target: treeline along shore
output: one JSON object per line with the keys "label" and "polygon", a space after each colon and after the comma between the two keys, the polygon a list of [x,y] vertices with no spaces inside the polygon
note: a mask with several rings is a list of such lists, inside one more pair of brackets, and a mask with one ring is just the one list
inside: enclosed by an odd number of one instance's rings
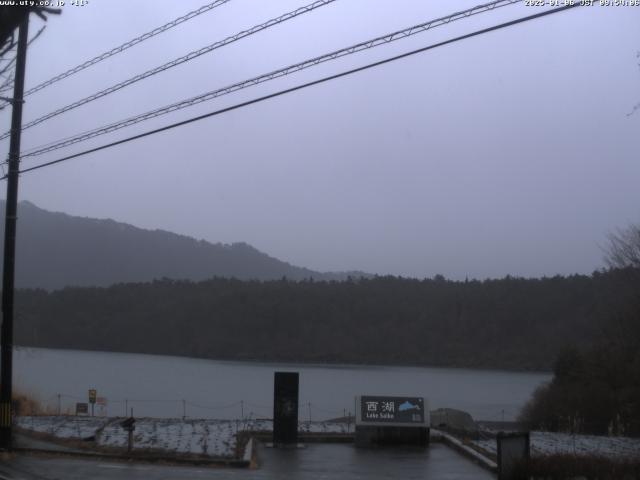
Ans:
{"label": "treeline along shore", "polygon": [[16,300],[16,344],[26,346],[175,355],[217,359],[374,364],[398,364],[529,370],[550,370],[557,355],[563,348],[573,345],[586,346],[595,341],[612,312],[633,290],[625,275],[613,270],[586,275],[535,279],[507,278],[496,280],[449,281],[440,276],[423,280],[388,277],[349,280],[344,282],[292,281],[247,281],[219,278],[199,282],[162,280],[146,283],[120,284],[105,288],[67,288],[51,292],[43,290],[18,290]]}

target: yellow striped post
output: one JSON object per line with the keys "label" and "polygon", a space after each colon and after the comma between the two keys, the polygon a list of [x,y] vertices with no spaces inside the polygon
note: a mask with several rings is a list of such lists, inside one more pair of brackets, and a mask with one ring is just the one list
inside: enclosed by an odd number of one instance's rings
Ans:
{"label": "yellow striped post", "polygon": [[5,402],[0,403],[0,427],[4,427],[6,428],[11,426],[12,417],[11,412],[11,403]]}

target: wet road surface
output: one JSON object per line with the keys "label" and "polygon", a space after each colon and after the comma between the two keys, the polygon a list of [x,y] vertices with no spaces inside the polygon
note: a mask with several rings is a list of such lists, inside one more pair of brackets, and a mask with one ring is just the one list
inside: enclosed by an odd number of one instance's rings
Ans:
{"label": "wet road surface", "polygon": [[182,467],[128,462],[119,462],[35,456],[22,454],[0,462],[0,479],[21,480],[110,480],[129,479],[133,480],[214,479],[260,480],[283,479],[317,480],[324,479],[414,479],[475,480],[496,479],[494,475],[442,444],[432,443],[427,450],[416,449],[364,450],[355,448],[351,445],[337,444],[312,444],[303,449],[281,450],[259,447],[260,468],[256,470],[225,468]]}

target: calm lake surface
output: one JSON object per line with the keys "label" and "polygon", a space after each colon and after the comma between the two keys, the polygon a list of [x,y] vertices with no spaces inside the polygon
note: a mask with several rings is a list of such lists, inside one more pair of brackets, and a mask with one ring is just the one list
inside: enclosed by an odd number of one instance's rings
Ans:
{"label": "calm lake surface", "polygon": [[431,408],[450,407],[468,411],[477,420],[513,420],[536,388],[551,378],[549,373],[519,373],[491,370],[477,370],[446,368],[336,365],[308,365],[231,362],[152,355],[16,347],[14,351],[14,376],[15,388],[32,395],[55,411],[60,400],[62,411],[75,409],[75,402],[87,402],[88,389],[96,388],[98,397],[106,398],[107,404],[102,413],[112,416],[125,415],[125,408],[134,408],[134,416],[214,418],[272,417],[273,375],[275,371],[296,371],[300,373],[300,420],[322,420],[336,417],[354,411],[354,396],[362,394],[425,396]]}

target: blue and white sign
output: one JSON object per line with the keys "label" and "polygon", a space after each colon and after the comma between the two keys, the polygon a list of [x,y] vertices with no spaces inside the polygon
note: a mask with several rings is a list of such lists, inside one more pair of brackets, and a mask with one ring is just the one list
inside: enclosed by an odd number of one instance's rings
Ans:
{"label": "blue and white sign", "polygon": [[363,395],[356,398],[357,406],[356,424],[365,425],[398,426],[417,426],[422,427],[429,426],[429,413],[426,401],[422,397],[384,396]]}

